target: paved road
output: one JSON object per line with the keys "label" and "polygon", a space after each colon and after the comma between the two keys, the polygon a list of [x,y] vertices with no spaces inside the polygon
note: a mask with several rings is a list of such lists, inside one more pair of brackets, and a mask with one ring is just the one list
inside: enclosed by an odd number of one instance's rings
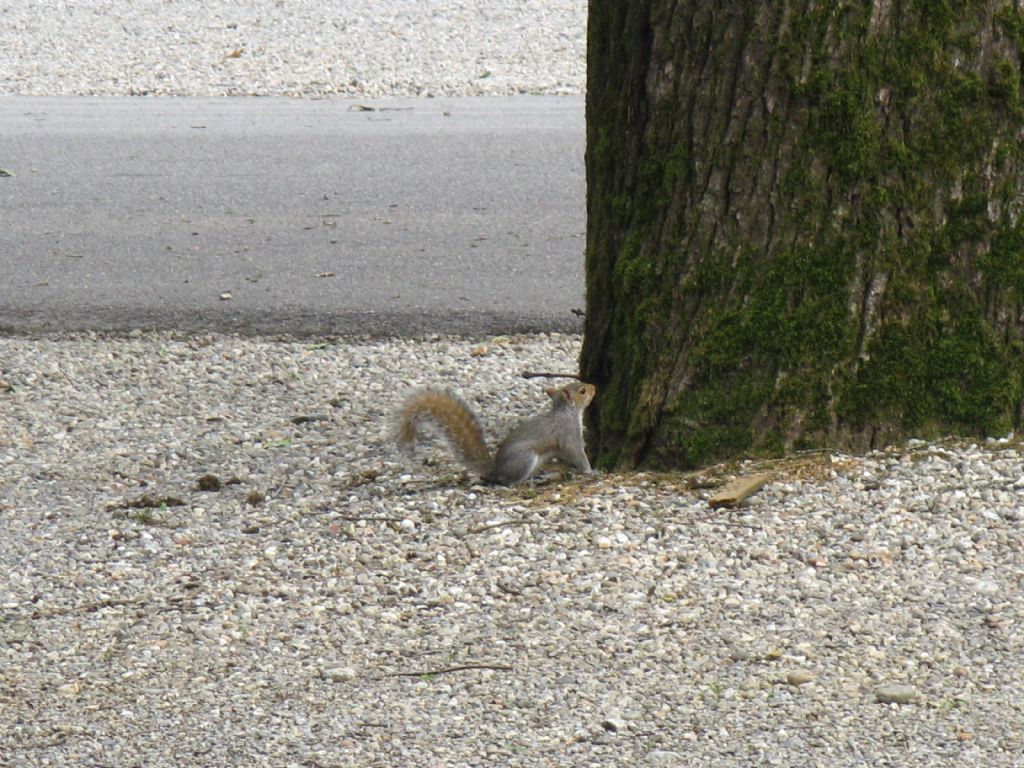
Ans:
{"label": "paved road", "polygon": [[40,98],[0,97],[0,168],[15,175],[0,177],[0,330],[23,332],[56,330],[162,328],[270,333],[348,333],[501,332],[579,328],[572,310],[583,304],[584,194],[584,122],[582,97],[538,97],[361,101],[373,111],[358,111],[345,100]]}

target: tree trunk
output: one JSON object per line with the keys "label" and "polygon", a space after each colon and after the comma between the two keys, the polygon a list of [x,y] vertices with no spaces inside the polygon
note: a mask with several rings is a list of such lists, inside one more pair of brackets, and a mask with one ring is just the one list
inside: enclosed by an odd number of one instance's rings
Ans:
{"label": "tree trunk", "polygon": [[588,37],[587,152],[587,313],[581,371],[600,388],[591,433],[601,465],[689,467],[732,456],[825,446],[858,451],[913,435],[1004,434],[1021,423],[1024,310],[1024,113],[1019,92],[1024,25],[1020,2],[929,0],[711,2],[591,0]]}

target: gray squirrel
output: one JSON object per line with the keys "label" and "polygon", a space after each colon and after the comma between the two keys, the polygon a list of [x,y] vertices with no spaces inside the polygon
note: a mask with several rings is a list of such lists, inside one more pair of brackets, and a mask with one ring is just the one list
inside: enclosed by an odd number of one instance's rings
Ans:
{"label": "gray squirrel", "polygon": [[485,482],[513,485],[526,480],[549,459],[557,458],[585,473],[593,472],[585,451],[581,416],[596,394],[596,387],[591,384],[581,383],[545,391],[552,401],[550,410],[527,419],[513,429],[501,443],[493,457],[489,450],[478,418],[466,402],[453,392],[434,388],[422,389],[409,396],[400,408],[397,442],[401,449],[408,450],[415,442],[425,423],[430,422],[439,427],[459,460],[469,469],[479,474]]}

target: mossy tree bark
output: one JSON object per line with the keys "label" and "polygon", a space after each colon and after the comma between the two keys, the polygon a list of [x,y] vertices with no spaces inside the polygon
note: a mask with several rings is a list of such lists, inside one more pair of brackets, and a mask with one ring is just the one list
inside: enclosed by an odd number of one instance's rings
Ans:
{"label": "mossy tree bark", "polygon": [[929,0],[711,2],[591,0],[588,39],[587,152],[587,314],[581,371],[600,390],[591,433],[601,465],[688,467],[747,453],[775,453],[817,445],[859,450],[915,435],[1004,433],[1021,425],[1024,372],[1024,113],[1020,93],[1024,24],[1021,2]]}

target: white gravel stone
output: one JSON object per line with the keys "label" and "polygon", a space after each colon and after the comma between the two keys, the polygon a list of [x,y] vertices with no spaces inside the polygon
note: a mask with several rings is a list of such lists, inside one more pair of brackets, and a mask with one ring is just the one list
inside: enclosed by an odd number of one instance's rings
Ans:
{"label": "white gravel stone", "polygon": [[905,704],[913,702],[917,700],[919,696],[919,692],[915,687],[904,684],[887,684],[875,688],[875,696],[877,700],[882,703],[890,703]]}
{"label": "white gravel stone", "polygon": [[787,683],[794,686],[802,686],[814,680],[816,676],[812,671],[804,669],[796,669],[788,672],[786,676]]}

